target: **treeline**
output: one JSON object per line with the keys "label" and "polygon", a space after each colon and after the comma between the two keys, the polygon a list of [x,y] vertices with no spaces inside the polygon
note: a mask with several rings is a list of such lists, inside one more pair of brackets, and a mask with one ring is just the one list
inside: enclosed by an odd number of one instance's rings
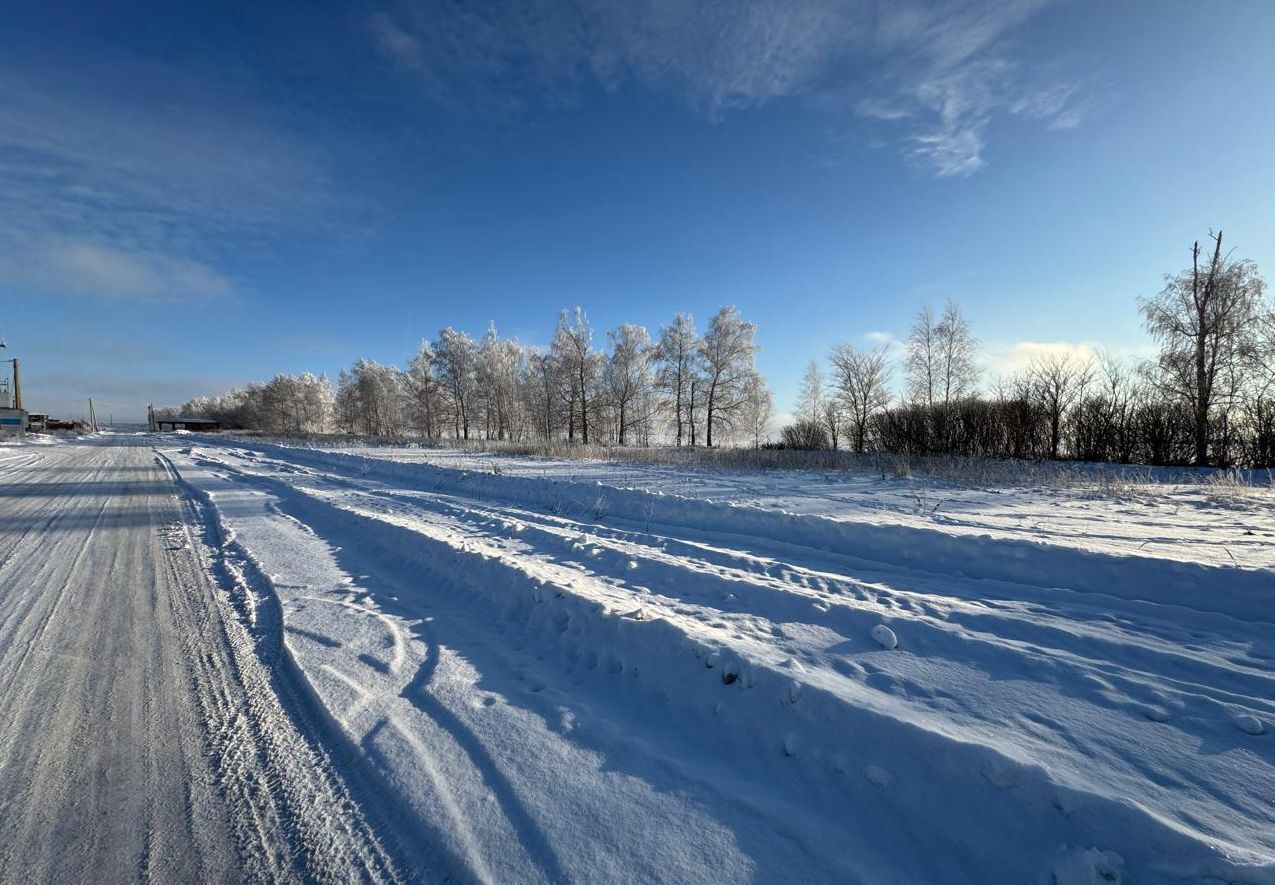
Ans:
{"label": "treeline", "polygon": [[479,341],[449,326],[425,342],[404,368],[362,359],[340,374],[334,387],[325,376],[280,374],[267,383],[247,385],[219,396],[197,398],[176,409],[161,410],[161,417],[182,413],[218,419],[229,427],[287,434],[343,432],[380,437],[419,436],[432,441],[448,438],[645,445],[670,442],[680,445],[761,444],[774,409],[771,394],[755,368],[756,327],[730,306],[718,311],[701,335],[689,314],[679,314],[652,339],[646,327],[626,323],[606,333],[606,346],[599,349],[584,311],[561,312],[551,345],[545,352],[498,335],[493,325]]}
{"label": "treeline", "polygon": [[1065,351],[1041,354],[1021,374],[996,380],[980,393],[976,357],[978,344],[958,306],[949,301],[940,318],[927,308],[920,312],[900,353],[906,393],[895,403],[890,387],[893,368],[890,345],[864,353],[842,344],[830,353],[827,372],[812,360],[803,380],[793,422],[781,431],[781,445],[794,448],[1037,459],[1067,459],[1160,465],[1275,466],[1275,307],[1265,299],[1265,285],[1253,263],[1224,256],[1220,231],[1205,254],[1194,244],[1190,269],[1168,276],[1159,295],[1138,302],[1146,328],[1159,346],[1158,358],[1134,366],[1112,358]]}
{"label": "treeline", "polygon": [[[1016,376],[985,381],[978,374],[978,344],[958,306],[950,300],[939,316],[926,307],[918,315],[905,343],[864,350],[845,344],[833,348],[824,366],[810,362],[790,422],[771,442],[772,396],[754,366],[756,328],[731,307],[721,309],[701,335],[690,315],[679,314],[653,337],[640,325],[624,324],[608,332],[600,348],[582,309],[561,312],[551,345],[545,352],[499,336],[493,327],[478,341],[448,326],[421,347],[404,368],[361,359],[332,384],[322,375],[285,375],[169,410],[219,419],[228,426],[286,434],[342,432],[374,436],[638,445],[718,446],[724,443],[907,454],[1080,460],[1161,465],[1275,466],[1275,313],[1255,264],[1223,254],[1220,231],[1205,254],[1194,244],[1190,268],[1167,277],[1161,293],[1138,303],[1146,328],[1159,347],[1158,358],[1138,364],[1076,351],[1045,352]],[[892,378],[902,368],[902,391],[896,394]]]}

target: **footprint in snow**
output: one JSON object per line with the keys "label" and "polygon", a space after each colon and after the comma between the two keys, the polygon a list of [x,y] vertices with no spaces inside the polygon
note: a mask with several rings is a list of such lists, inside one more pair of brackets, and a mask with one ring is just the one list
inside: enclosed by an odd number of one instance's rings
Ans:
{"label": "footprint in snow", "polygon": [[1092,848],[1073,850],[1056,860],[1051,871],[1051,885],[1097,885],[1097,883],[1119,883],[1123,880],[1122,872],[1124,861],[1121,855],[1114,852]]}
{"label": "footprint in snow", "polygon": [[863,773],[866,779],[876,787],[880,789],[886,789],[892,785],[894,779],[892,774],[882,767],[875,765],[868,765],[863,769]]}

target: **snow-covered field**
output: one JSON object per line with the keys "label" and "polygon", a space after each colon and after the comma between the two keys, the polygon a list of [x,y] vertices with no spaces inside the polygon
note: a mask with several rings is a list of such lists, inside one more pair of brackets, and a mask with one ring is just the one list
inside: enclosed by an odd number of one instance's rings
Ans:
{"label": "snow-covered field", "polygon": [[594,483],[838,520],[942,529],[946,533],[1028,538],[1089,549],[1252,568],[1275,568],[1275,479],[1268,470],[1256,473],[1249,488],[1210,480],[1210,474],[1160,468],[1093,470],[1086,484],[1086,471],[1075,469],[1064,472],[1065,486],[1044,488],[972,487],[923,478],[903,479],[871,472],[778,470],[753,472],[664,468],[620,462],[547,459],[433,449],[360,447],[340,451],[396,461],[422,463],[465,471],[536,477],[572,483]]}
{"label": "snow-covered field", "polygon": [[[203,559],[235,624],[264,648],[275,636],[277,680],[296,687],[301,724],[349,786],[349,800],[391,859],[365,876],[519,882],[1212,883],[1275,883],[1275,499],[1270,490],[1227,495],[1201,486],[1144,487],[1121,497],[1089,490],[985,490],[851,474],[702,472],[414,450],[336,452],[189,436],[151,439],[159,468],[176,479]],[[31,452],[0,449],[0,484],[7,480],[5,461]],[[9,619],[8,587],[0,584],[0,626]]]}

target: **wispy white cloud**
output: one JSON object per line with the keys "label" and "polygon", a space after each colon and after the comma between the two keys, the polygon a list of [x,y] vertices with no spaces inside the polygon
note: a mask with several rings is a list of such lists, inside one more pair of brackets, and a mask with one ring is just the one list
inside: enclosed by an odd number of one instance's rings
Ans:
{"label": "wispy white cloud", "polygon": [[1051,5],[1052,0],[802,0],[780,4],[769,0],[586,0],[570,5],[541,0],[496,0],[471,6],[426,0],[394,0],[369,21],[374,42],[396,67],[410,70],[436,98],[514,108],[534,101],[569,102],[587,81],[614,90],[628,83],[677,94],[711,119],[783,98],[803,96],[867,124],[895,127],[902,153],[915,164],[940,176],[965,176],[983,167],[990,124],[1001,114],[1039,120],[1051,129],[1077,126],[1087,111],[1080,81],[1047,62],[1022,60],[1010,46],[1014,32]]}
{"label": "wispy white cloud", "polygon": [[105,91],[83,77],[72,80],[41,71],[0,69],[0,259],[0,285],[113,299],[205,300],[230,294],[234,284],[217,265],[227,239],[266,241],[279,229],[303,226],[319,214],[333,188],[318,153],[272,120],[269,111],[249,102],[227,100],[216,88],[190,82],[186,73],[126,59],[113,69],[114,81],[129,86]]}
{"label": "wispy white cloud", "polygon": [[966,176],[984,167],[990,124],[1001,115],[1041,121],[1052,129],[1076,127],[1094,107],[1085,79],[1054,59],[1033,59],[1030,65],[1014,45],[1014,32],[1053,5],[1053,0],[954,0],[944,3],[897,6],[883,28],[884,69],[875,86],[882,93],[860,100],[855,109],[862,118],[895,122],[900,126],[904,154],[914,163],[942,177]]}
{"label": "wispy white cloud", "polygon": [[229,296],[234,290],[229,280],[211,267],[197,261],[158,253],[116,248],[87,240],[79,240],[50,236],[31,249],[10,257],[5,278],[8,282],[41,291],[94,296],[111,300],[138,300],[196,302]]}
{"label": "wispy white cloud", "polygon": [[421,41],[409,33],[389,14],[382,12],[374,13],[369,22],[369,28],[379,50],[401,67],[407,69],[418,69],[423,66],[424,60],[421,54]]}
{"label": "wispy white cloud", "polygon": [[844,37],[864,31],[866,9],[834,0],[813,0],[783,5],[766,0],[736,0],[730,3],[677,0],[640,0],[631,3],[592,0],[567,5],[546,0],[499,0],[471,5],[405,0],[372,15],[369,26],[376,46],[398,67],[414,70],[433,96],[461,101],[480,99],[500,107],[532,101],[569,101],[577,88],[586,81],[614,90],[631,80],[647,87],[675,91],[712,119],[731,109],[753,106],[808,89],[836,58]]}

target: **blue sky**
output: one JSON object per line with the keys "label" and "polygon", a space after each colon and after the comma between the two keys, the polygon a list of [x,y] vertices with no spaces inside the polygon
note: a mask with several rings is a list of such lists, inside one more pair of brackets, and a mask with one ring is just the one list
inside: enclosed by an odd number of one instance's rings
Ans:
{"label": "blue sky", "polygon": [[29,407],[68,415],[91,393],[118,420],[139,417],[146,402],[169,403],[282,371],[336,371],[360,356],[401,363],[444,323],[481,332],[489,320],[529,344],[548,341],[558,308],[583,304],[599,333],[625,320],[656,328],[681,309],[704,321],[725,303],[759,323],[760,366],[787,408],[805,363],[835,344],[903,336],[919,307],[955,297],[968,313],[989,373],[1011,370],[1041,345],[1106,345],[1119,354],[1146,353],[1134,300],[1184,263],[1190,241],[1222,226],[1230,244],[1269,274],[1275,262],[1275,8],[1268,0],[1120,2],[695,2],[691,0],[303,3],[19,3],[7,3],[0,53],[0,331],[22,359]]}

